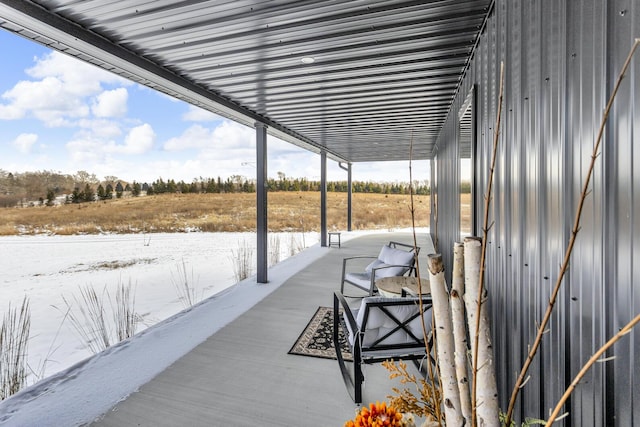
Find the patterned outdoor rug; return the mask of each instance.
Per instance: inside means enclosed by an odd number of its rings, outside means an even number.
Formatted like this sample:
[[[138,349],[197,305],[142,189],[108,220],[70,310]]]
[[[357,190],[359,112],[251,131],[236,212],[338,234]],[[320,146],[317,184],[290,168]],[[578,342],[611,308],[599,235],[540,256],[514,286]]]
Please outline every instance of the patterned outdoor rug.
[[[291,354],[333,359],[336,359],[335,350],[333,343],[333,309],[328,307],[319,307],[306,327],[289,352]],[[342,349],[345,360],[351,361],[352,357],[348,349],[343,325],[340,329],[339,333],[340,347]]]

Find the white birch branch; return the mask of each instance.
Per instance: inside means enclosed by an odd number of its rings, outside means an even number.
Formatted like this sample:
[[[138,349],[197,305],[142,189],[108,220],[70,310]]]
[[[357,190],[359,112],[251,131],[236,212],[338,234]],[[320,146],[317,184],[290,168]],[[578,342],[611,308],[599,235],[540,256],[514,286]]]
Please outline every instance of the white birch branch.
[[[473,331],[479,323],[477,346],[475,349],[476,342],[471,339],[472,353],[477,355],[477,362],[474,366],[474,379],[477,383],[475,401],[471,403],[475,408],[478,425],[483,426],[500,426],[497,388],[489,319],[487,313],[486,303],[479,304],[480,298],[486,299],[486,292],[480,295],[480,278],[482,243],[482,239],[475,237],[467,237],[464,242],[465,268],[465,300],[469,330]]]
[[[468,374],[468,359],[467,355],[468,349],[467,330],[464,303],[462,298],[464,294],[464,244],[457,241],[454,245],[454,257],[453,266],[452,287],[450,295],[450,301],[455,351],[454,356],[458,386],[460,397],[462,415],[466,421],[466,425],[471,425],[471,414],[472,410]]]
[[[433,311],[434,315],[439,369],[442,386],[443,402],[446,425],[455,426],[462,426],[464,422],[461,411],[460,399],[454,357],[454,346],[448,294],[444,277],[444,268],[441,254],[429,254],[428,259],[430,278],[430,287],[433,304]]]

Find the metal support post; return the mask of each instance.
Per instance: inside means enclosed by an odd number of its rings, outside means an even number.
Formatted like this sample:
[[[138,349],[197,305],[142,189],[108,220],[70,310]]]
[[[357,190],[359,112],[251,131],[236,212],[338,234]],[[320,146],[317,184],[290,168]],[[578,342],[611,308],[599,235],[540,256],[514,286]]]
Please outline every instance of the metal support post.
[[[262,123],[255,122],[256,134],[256,191],[257,199],[256,203],[257,215],[257,221],[256,225],[257,229],[257,283],[268,283],[267,271],[268,269],[268,237],[267,214],[267,126]]]
[[[321,214],[321,247],[327,247],[327,219],[326,215],[327,209],[327,158],[326,151],[321,151]]]

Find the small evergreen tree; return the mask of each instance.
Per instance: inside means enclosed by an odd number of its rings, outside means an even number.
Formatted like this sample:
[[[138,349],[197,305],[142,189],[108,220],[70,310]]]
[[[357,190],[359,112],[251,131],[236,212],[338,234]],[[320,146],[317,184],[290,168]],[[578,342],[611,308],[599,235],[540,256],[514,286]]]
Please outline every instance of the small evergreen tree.
[[[55,194],[54,190],[50,189],[47,192],[46,201],[47,199],[46,205],[49,206],[53,206],[55,199]]]
[[[141,192],[141,188],[140,184],[134,181],[133,184],[131,191],[133,196],[135,197],[139,196]]]
[[[111,184],[107,184],[105,191],[105,198],[108,199],[112,199],[113,195],[113,188]]]
[[[87,183],[85,186],[84,190],[82,194],[83,201],[88,202],[94,201],[94,193],[89,184]]]
[[[116,196],[118,199],[122,197],[124,189],[120,181],[116,185]]]
[[[96,191],[98,199],[101,200],[105,200],[106,198],[106,193],[104,187],[103,188],[102,184],[99,184]]]
[[[79,203],[82,201],[82,197],[80,191],[78,187],[75,187],[72,193],[71,198],[71,202],[74,203]]]

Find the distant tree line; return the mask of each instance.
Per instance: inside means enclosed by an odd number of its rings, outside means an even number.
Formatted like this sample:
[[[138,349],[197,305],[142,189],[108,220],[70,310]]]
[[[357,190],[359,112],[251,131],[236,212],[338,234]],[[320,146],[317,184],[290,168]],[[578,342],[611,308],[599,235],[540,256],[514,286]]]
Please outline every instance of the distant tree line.
[[[189,183],[181,181],[157,179],[151,183],[126,182],[114,176],[107,176],[101,181],[96,176],[85,171],[80,171],[72,175],[49,171],[13,173],[0,169],[0,207],[9,207],[24,204],[54,205],[59,198],[64,198],[63,203],[81,203],[122,197],[126,194],[136,197],[144,193],[148,195],[158,194],[221,193],[254,193],[256,189],[255,181],[239,175],[235,175],[223,180],[219,177],[215,178],[198,178]],[[278,171],[278,179],[271,178],[267,180],[268,191],[320,191],[321,181],[286,177],[284,173]],[[410,188],[408,183],[382,183],[367,181],[353,181],[352,186],[353,193],[404,194],[409,194]],[[327,185],[327,192],[347,192],[347,181],[329,181]],[[414,186],[415,195],[430,195],[429,183],[425,181],[415,181]]]

